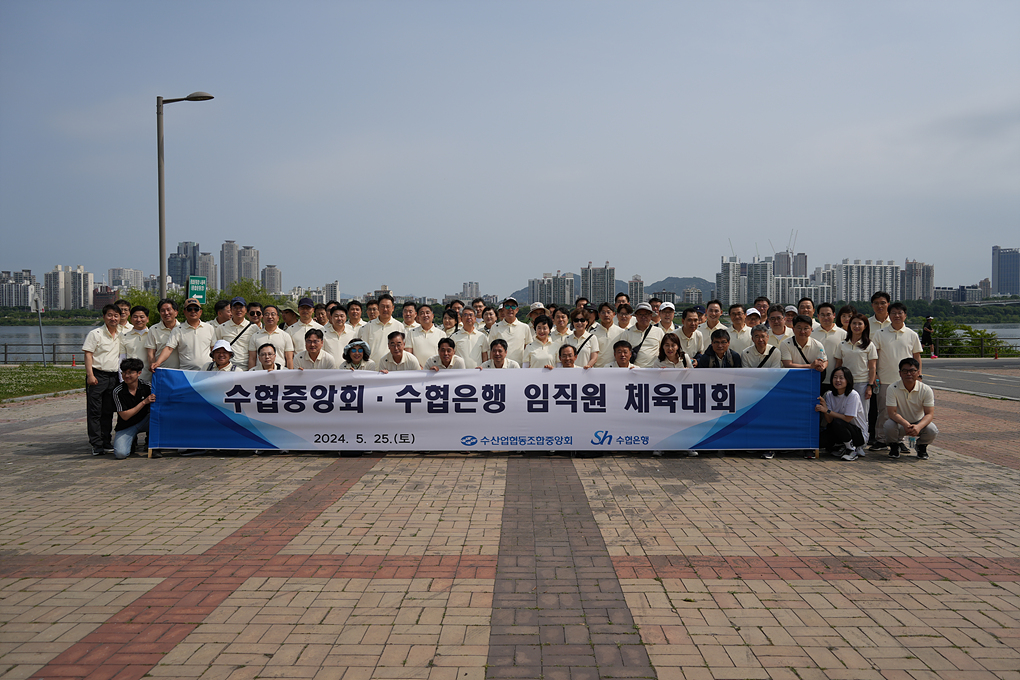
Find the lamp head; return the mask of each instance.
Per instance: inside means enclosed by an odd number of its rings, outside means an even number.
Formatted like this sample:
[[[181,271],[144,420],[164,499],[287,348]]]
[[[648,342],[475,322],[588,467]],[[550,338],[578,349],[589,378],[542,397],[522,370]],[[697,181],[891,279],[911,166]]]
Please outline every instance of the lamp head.
[[[184,98],[188,101],[203,101],[210,100],[214,98],[214,96],[208,93],[199,91],[197,92],[193,92]]]

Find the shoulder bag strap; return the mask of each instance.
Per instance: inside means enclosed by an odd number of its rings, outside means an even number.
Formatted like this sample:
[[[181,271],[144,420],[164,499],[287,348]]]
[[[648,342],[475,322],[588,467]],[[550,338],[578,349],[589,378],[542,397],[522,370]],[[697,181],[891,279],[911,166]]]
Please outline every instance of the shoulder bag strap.
[[[776,349],[776,346],[771,346],[770,350],[760,362],[756,368],[761,368],[770,358]]]

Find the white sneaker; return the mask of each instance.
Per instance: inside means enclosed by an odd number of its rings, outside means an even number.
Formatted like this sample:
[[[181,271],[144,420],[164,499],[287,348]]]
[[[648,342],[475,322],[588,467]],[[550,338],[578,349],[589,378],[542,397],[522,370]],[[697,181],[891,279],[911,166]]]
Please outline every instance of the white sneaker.
[[[698,457],[699,453],[697,451],[693,450],[689,450],[685,453],[687,457]]]
[[[858,458],[858,454],[854,450],[853,452],[849,452],[841,456],[841,460],[848,461],[853,461]]]
[[[652,454],[650,454],[654,457],[662,457],[664,453],[662,450],[653,450]]]

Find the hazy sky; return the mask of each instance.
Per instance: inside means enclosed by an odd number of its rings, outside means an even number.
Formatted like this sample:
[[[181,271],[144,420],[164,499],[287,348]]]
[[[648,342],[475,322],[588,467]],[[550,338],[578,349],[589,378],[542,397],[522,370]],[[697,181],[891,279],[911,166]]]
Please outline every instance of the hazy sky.
[[[793,229],[811,267],[844,259],[915,259],[936,264],[936,285],[972,284],[989,275],[991,245],[1020,247],[1020,2],[954,2],[526,2],[198,2],[3,0],[0,14],[0,268],[45,271],[58,264],[83,264],[100,279],[111,266],[158,271],[155,99],[208,90],[215,100],[165,106],[168,250],[188,239],[217,254],[224,238],[260,249],[262,263],[282,268],[285,288],[339,280],[343,291],[359,293],[387,284],[398,293],[442,296],[472,279],[487,293],[506,294],[545,272],[612,262],[620,279],[699,275],[712,280],[731,245],[743,260],[786,247]]]

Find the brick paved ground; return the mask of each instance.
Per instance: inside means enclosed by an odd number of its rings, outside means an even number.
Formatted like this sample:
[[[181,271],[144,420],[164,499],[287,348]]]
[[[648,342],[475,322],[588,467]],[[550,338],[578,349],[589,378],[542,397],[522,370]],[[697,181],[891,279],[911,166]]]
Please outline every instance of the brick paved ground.
[[[355,459],[302,455],[111,460],[88,456],[80,395],[0,407],[0,679],[44,677],[134,680],[144,677],[254,680],[260,677],[471,680],[486,678],[687,678],[1020,679],[1020,404],[937,391],[937,421],[942,433],[928,462],[871,455],[859,461],[701,457],[696,459],[617,455],[585,461],[559,457],[403,455]]]

